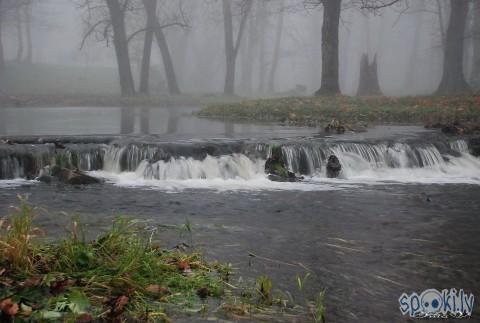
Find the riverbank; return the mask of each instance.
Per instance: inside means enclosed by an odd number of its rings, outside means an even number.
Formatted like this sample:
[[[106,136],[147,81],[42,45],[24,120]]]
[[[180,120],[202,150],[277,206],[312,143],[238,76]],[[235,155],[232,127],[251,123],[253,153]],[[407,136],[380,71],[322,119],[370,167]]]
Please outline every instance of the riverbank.
[[[320,322],[323,314],[323,304],[321,299],[313,303],[311,310],[296,306],[272,290],[272,280],[267,276],[260,276],[251,284],[234,282],[232,264],[222,264],[217,261],[209,262],[193,248],[192,225],[189,221],[175,228],[181,235],[189,236],[190,244],[182,243],[171,249],[161,248],[157,238],[158,227],[149,226],[145,221],[137,221],[116,217],[108,229],[93,239],[85,237],[90,234],[77,218],[73,217],[67,228],[67,235],[56,241],[57,237],[48,236],[44,230],[35,226],[37,216],[44,211],[30,205],[25,198],[20,197],[20,204],[5,218],[0,221],[0,287],[0,321],[25,320],[58,320],[76,322],[87,322],[102,320],[118,322],[128,320],[151,322],[156,321],[169,322],[171,316],[180,317],[188,314],[194,320],[210,316],[227,318],[254,317],[304,316],[308,313],[316,321]]]
[[[346,124],[352,124],[363,122],[379,124],[392,123],[419,124],[428,125],[437,123],[468,122],[478,122],[480,118],[480,96],[438,97],[357,97],[336,96],[332,97],[292,97],[272,99],[249,100],[224,104],[211,104],[196,114],[201,117],[220,119],[253,121],[257,122],[280,123],[301,126],[324,126],[333,119],[338,120]]]
[[[0,95],[0,108],[19,107],[165,107],[188,106],[203,106],[213,104],[228,104],[240,101],[242,97],[227,97],[222,95],[208,94],[201,95],[199,94],[188,94],[172,96],[170,95],[146,96],[141,95],[128,97],[110,94],[70,94],[46,95],[42,94],[36,95],[30,95],[17,94],[13,95]]]

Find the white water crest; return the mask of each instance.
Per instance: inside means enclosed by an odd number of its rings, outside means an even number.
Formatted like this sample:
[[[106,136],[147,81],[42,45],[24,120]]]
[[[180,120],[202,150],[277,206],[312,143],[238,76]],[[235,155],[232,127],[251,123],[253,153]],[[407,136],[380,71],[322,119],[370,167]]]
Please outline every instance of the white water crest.
[[[241,190],[298,190],[302,191],[321,190],[333,190],[350,185],[343,186],[333,185],[327,183],[323,184],[304,182],[276,182],[270,181],[264,172],[265,160],[259,159],[251,159],[242,154],[234,154],[217,157],[208,156],[202,160],[182,157],[178,158],[172,158],[168,161],[160,161],[152,163],[147,160],[142,161],[135,172],[114,172],[119,167],[115,166],[111,170],[96,171],[90,172],[91,175],[103,178],[114,185],[130,187],[144,187],[174,192],[189,189],[212,189],[220,191]]]
[[[403,143],[397,143],[392,145],[380,144],[341,143],[325,147],[305,146],[283,146],[282,151],[290,170],[299,174],[304,174],[305,179],[301,182],[271,182],[264,172],[265,159],[253,158],[240,153],[215,157],[208,155],[202,159],[187,157],[171,158],[154,162],[150,161],[153,151],[129,153],[123,162],[129,164],[123,167],[131,170],[120,172],[121,153],[114,153],[110,162],[105,162],[103,171],[92,172],[94,176],[99,176],[116,185],[134,187],[147,187],[175,191],[193,188],[200,188],[224,190],[328,190],[358,187],[358,184],[413,183],[433,184],[438,183],[463,183],[480,185],[480,160],[469,154],[466,142],[460,140],[446,144],[447,153],[442,154],[438,148],[432,144],[413,146]],[[337,155],[342,165],[342,171],[338,179],[326,179],[326,161],[331,154]]]
[[[7,180],[0,180],[0,187],[1,189],[10,188],[14,188],[24,186],[29,186],[34,185],[38,183],[37,181],[29,180],[18,178],[17,179]]]

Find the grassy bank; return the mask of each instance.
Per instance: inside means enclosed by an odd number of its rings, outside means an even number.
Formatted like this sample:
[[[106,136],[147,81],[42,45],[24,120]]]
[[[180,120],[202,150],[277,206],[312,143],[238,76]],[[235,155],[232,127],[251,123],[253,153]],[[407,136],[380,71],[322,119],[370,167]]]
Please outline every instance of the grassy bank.
[[[187,106],[203,106],[213,104],[228,104],[240,101],[242,98],[234,97],[226,97],[218,95],[182,95],[172,96],[168,95],[154,96],[141,96],[123,97],[119,95],[66,94],[60,95],[26,95],[19,94],[13,95],[0,96],[0,107],[90,107],[164,107]]]
[[[258,318],[307,317],[319,322],[323,319],[323,292],[313,301],[297,307],[280,293],[274,293],[271,279],[264,275],[248,286],[233,282],[231,265],[223,265],[217,262],[208,262],[198,253],[178,248],[171,250],[163,249],[155,243],[154,231],[148,230],[138,222],[121,218],[116,219],[109,230],[92,241],[85,241],[81,225],[74,220],[65,239],[52,242],[41,229],[34,227],[34,219],[38,211],[22,199],[19,207],[15,208],[9,216],[0,221],[0,321],[45,321],[88,322],[96,320],[115,321],[170,321],[170,317],[186,315],[197,315],[201,317],[217,316],[237,319],[243,317],[254,320]],[[302,290],[306,279],[298,279]],[[190,224],[185,224],[183,230],[191,230]]]
[[[305,125],[310,126],[323,125],[333,119],[348,123],[362,122],[379,123],[420,123],[425,124],[441,122],[446,123],[456,121],[467,121],[478,122],[480,118],[480,96],[442,97],[404,97],[400,98],[378,97],[355,97],[338,96],[334,97],[293,97],[274,99],[266,99],[245,101],[228,104],[213,104],[209,105],[197,114],[202,117],[224,119],[282,123],[296,125]]]

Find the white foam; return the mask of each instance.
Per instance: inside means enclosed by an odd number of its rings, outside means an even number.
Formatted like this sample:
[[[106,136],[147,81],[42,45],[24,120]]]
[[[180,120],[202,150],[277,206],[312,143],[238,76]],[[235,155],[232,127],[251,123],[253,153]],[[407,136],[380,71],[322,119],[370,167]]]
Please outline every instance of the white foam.
[[[13,188],[23,186],[27,186],[34,185],[39,182],[30,180],[22,179],[13,179],[11,180],[0,180],[0,188]]]
[[[308,179],[303,182],[278,182],[270,181],[265,174],[258,174],[254,177],[248,179],[244,179],[239,177],[226,179],[222,178],[215,178],[203,179],[199,178],[191,179],[168,179],[164,180],[150,179],[145,179],[136,172],[132,172],[114,173],[102,171],[89,172],[90,175],[104,179],[111,184],[122,187],[156,189],[171,192],[179,192],[190,189],[202,189],[215,190],[220,192],[225,191],[253,191],[276,190],[303,191],[319,191],[336,190],[354,186],[350,185],[341,185],[329,183],[319,183]]]

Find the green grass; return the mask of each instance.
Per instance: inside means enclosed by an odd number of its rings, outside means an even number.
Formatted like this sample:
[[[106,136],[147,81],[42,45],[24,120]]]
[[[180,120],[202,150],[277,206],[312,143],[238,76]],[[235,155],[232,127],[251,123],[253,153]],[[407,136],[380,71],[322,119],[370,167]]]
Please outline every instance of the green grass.
[[[39,209],[29,205],[24,198],[20,197],[20,205],[14,209],[9,216],[0,221],[0,320],[31,321],[61,321],[68,322],[97,320],[116,321],[134,320],[139,321],[170,321],[169,316],[213,313],[207,306],[214,304],[214,313],[232,318],[238,318],[246,315],[250,318],[277,318],[287,315],[294,316],[313,315],[309,307],[296,306],[274,293],[272,280],[266,276],[261,276],[249,285],[241,280],[232,284],[233,267],[229,264],[223,265],[217,262],[208,262],[199,253],[182,251],[178,249],[169,250],[163,249],[155,243],[155,231],[146,231],[140,222],[120,217],[113,222],[110,229],[93,240],[87,241],[81,224],[74,219],[66,236],[62,240],[54,241],[33,225]]]
[[[274,99],[251,100],[227,104],[211,104],[199,112],[197,116],[211,118],[280,123],[313,126],[322,125],[334,119],[347,123],[363,122],[376,123],[429,123],[461,121],[478,122],[480,118],[480,96],[440,97],[356,97],[334,96],[332,97],[293,97]]]

